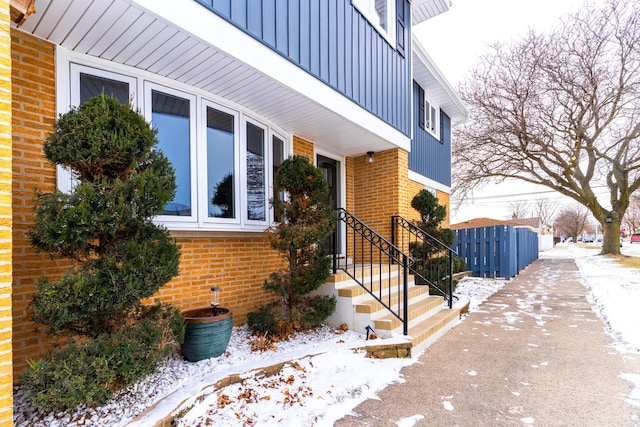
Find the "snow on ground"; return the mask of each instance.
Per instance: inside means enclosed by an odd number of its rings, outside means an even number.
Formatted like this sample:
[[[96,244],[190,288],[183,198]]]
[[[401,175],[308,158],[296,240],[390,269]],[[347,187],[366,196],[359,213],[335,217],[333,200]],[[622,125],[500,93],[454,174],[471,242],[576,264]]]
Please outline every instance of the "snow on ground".
[[[80,408],[73,414],[34,414],[18,389],[15,395],[16,426],[70,426],[91,425],[144,427],[158,420],[153,411],[133,424],[132,419],[154,404],[159,414],[174,408],[181,408],[178,426],[292,425],[329,426],[336,420],[348,414],[362,401],[375,397],[376,393],[391,383],[404,381],[400,369],[417,361],[417,354],[411,359],[372,359],[364,357],[364,352],[352,349],[363,345],[364,335],[352,331],[340,332],[327,327],[277,344],[276,350],[259,353],[251,352],[249,331],[244,327],[234,328],[231,341],[224,356],[195,363],[189,363],[176,356],[167,360],[157,375],[152,376],[121,393],[108,404],[100,408]],[[640,301],[640,276],[637,271],[623,268],[608,257],[596,256],[599,250],[568,243],[543,253],[541,257],[575,258],[595,311],[601,316],[620,351],[638,351],[640,347],[640,328],[633,328],[635,309],[631,303]],[[509,282],[503,279],[464,278],[455,291],[470,298],[470,311],[480,310],[482,302]],[[243,382],[216,390],[208,386],[233,373],[242,373]],[[278,374],[268,377],[256,373],[258,368],[291,360]],[[420,420],[420,416],[396,420],[398,427],[410,427]],[[640,375],[623,374],[623,378],[636,384],[635,394],[640,394]],[[640,256],[640,245],[624,244],[623,253]],[[447,400],[442,404],[453,409],[451,402]],[[526,425],[531,420],[521,419]]]

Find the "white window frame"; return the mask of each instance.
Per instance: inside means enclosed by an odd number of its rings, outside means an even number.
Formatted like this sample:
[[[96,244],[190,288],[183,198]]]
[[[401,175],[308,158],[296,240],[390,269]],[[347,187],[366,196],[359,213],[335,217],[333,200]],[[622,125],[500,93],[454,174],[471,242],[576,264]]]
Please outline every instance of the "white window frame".
[[[107,71],[101,69],[75,63],[69,63],[69,81],[70,105],[79,106],[80,102],[80,74],[86,74],[126,83],[129,85],[129,101],[134,109],[136,109],[137,79],[128,75]],[[78,181],[73,176],[71,171],[58,164],[56,167],[57,173],[57,184],[60,191],[67,193],[73,190]]]
[[[271,128],[270,129],[268,140],[269,149],[271,152],[270,157],[271,163],[268,168],[268,186],[267,190],[269,199],[273,197],[275,184],[274,185],[273,160],[273,136],[283,141],[283,161],[287,159],[291,154],[290,145],[287,138],[281,133]],[[268,220],[270,224],[275,224],[275,212],[269,203],[268,210]],[[283,197],[287,198],[286,193]]]
[[[191,208],[191,216],[158,215],[158,221],[166,223],[172,223],[193,224],[197,223],[198,202],[197,193],[197,187],[196,148],[196,134],[197,130],[196,123],[196,96],[189,93],[149,81],[145,81],[143,85],[144,113],[145,120],[151,123],[153,129],[154,125],[151,119],[152,115],[152,92],[153,90],[189,100],[190,118],[189,123],[190,139],[189,143],[190,153],[189,159],[190,165],[190,180],[191,186],[190,190]]]
[[[56,102],[59,114],[67,111],[72,99],[79,103],[79,72],[129,83],[130,94],[132,105],[142,113],[147,121],[151,122],[151,91],[155,90],[186,99],[190,101],[190,144],[191,216],[160,215],[153,220],[171,230],[261,232],[274,222],[274,213],[269,201],[273,192],[273,158],[272,141],[274,135],[283,141],[283,159],[289,157],[293,151],[293,141],[291,135],[258,115],[213,94],[191,86],[138,69],[102,60],[61,48],[56,50],[56,64],[59,71],[57,78],[59,89]],[[206,172],[206,105],[234,115],[234,166],[239,178],[236,183],[236,218],[209,218],[207,210]],[[246,193],[246,120],[265,130],[265,200],[266,214],[265,221],[248,220]],[[71,190],[71,174],[59,167],[58,174],[58,189],[65,191]]]
[[[269,189],[271,185],[269,181],[269,170],[272,164],[270,160],[272,160],[270,138],[270,134],[268,126],[253,118],[247,115],[242,115],[240,132],[241,148],[240,152],[241,160],[240,181],[241,197],[242,221],[246,226],[264,229],[268,224],[271,216],[269,210],[271,209],[268,202],[269,198]],[[265,220],[253,220],[248,218],[248,180],[246,179],[248,170],[247,161],[247,137],[246,128],[249,123],[254,126],[262,129],[264,138],[263,140],[264,158],[264,194],[263,201],[265,208]]]
[[[381,26],[379,16],[375,8],[375,0],[352,0],[353,5],[367,20],[389,43],[396,50],[396,24],[397,20],[396,9],[396,0],[386,0],[386,29]]]
[[[425,103],[424,108],[425,116],[424,120],[425,126],[425,130],[433,136],[438,140],[440,140],[440,109],[438,105],[430,102],[425,93]],[[435,116],[433,122],[431,119],[431,113],[433,111]]]
[[[240,226],[241,222],[242,214],[240,210],[242,204],[240,198],[241,191],[238,177],[240,173],[240,145],[239,141],[240,131],[240,113],[213,101],[203,98],[202,102],[201,117],[202,126],[199,127],[200,135],[200,139],[203,143],[198,144],[198,182],[204,183],[199,188],[199,200],[203,201],[202,205],[199,212],[200,222],[200,226],[205,227],[208,225],[219,225],[223,224]],[[209,217],[208,208],[208,191],[207,142],[207,108],[212,108],[234,116],[234,171],[236,179],[234,181],[234,200],[235,218],[227,218]]]

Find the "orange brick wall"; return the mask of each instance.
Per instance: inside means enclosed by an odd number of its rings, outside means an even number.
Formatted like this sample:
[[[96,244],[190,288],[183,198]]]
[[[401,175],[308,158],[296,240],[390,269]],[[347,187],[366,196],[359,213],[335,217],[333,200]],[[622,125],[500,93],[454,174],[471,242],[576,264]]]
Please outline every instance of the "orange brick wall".
[[[2,90],[2,96],[0,100],[0,332],[0,426],[13,426],[13,404],[12,327],[12,318],[11,314],[12,306],[11,296],[12,276],[12,250],[11,235],[12,223],[11,182],[12,178],[11,167],[12,162],[11,155],[12,148],[11,135],[11,72],[12,68],[10,30],[10,0],[0,0],[0,59],[0,86]]]
[[[436,194],[439,204],[445,206],[447,211],[446,216],[441,225],[443,228],[449,228],[451,215],[450,210],[451,209],[450,202],[450,195],[437,189]]]
[[[28,307],[34,292],[34,283],[44,275],[58,278],[65,270],[65,263],[51,260],[48,254],[39,254],[31,247],[27,233],[33,221],[34,190],[52,191],[55,187],[55,169],[44,158],[42,147],[43,142],[52,129],[55,119],[54,45],[12,29],[11,34],[12,82],[12,127],[13,157],[12,170],[14,179],[12,184],[13,220],[13,315],[14,373],[18,373],[25,368],[27,359],[36,359],[55,341],[46,334],[45,327],[33,323],[29,320],[31,313]]]
[[[26,368],[28,359],[37,359],[59,341],[48,335],[44,326],[31,322],[28,305],[35,292],[34,285],[43,275],[55,281],[67,270],[68,263],[63,260],[52,261],[48,254],[39,254],[31,247],[27,233],[33,223],[34,190],[52,191],[56,184],[55,167],[46,161],[41,146],[55,124],[55,90],[54,45],[12,29],[11,36],[11,55],[14,63],[12,79],[13,111],[13,212],[13,295],[13,370],[16,375]],[[283,262],[279,255],[268,247],[265,236],[261,233],[175,232],[175,236],[181,246],[180,274],[153,297],[171,303],[182,309],[208,305],[210,300],[210,288],[216,285],[221,288],[221,303],[234,311],[234,325],[245,323],[247,313],[261,303],[275,299],[274,295],[263,290],[262,285],[269,274],[282,266]],[[298,138],[294,152],[313,158],[313,144]]]
[[[314,145],[312,142],[308,141],[294,135],[293,140],[294,155],[298,155],[306,157],[311,163],[315,163],[314,152]]]
[[[371,163],[366,163],[366,156],[361,156],[353,159],[353,196],[354,204],[352,212],[357,217],[386,238],[390,239],[390,226],[391,216],[395,214],[406,215],[406,185],[408,181],[408,153],[400,149],[394,149],[375,153],[375,161]]]
[[[282,267],[283,261],[278,253],[270,249],[263,233],[188,232],[177,231],[173,233],[181,247],[181,260],[179,270],[179,275],[162,288],[156,296],[159,300],[168,302],[182,309],[209,306],[211,293],[209,288],[216,286],[221,288],[220,294],[221,306],[229,308],[233,311],[234,325],[245,324],[248,311],[254,310],[259,304],[276,298],[274,294],[264,290],[262,286],[270,273]]]

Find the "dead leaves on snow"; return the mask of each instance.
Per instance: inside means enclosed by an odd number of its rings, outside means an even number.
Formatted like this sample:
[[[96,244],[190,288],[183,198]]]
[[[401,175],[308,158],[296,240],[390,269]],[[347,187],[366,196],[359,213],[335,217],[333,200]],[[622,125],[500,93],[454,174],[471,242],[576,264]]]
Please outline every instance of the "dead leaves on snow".
[[[305,399],[315,397],[312,388],[303,384],[306,377],[306,368],[296,363],[291,366],[298,372],[295,374],[274,376],[242,381],[238,394],[232,395],[226,389],[218,391],[216,403],[206,412],[208,416],[205,420],[205,424],[214,415],[228,406],[233,405],[233,413],[243,426],[253,426],[256,421],[256,414],[251,411],[249,405],[259,403],[263,401],[272,401],[284,408],[291,407],[295,405],[305,406]]]

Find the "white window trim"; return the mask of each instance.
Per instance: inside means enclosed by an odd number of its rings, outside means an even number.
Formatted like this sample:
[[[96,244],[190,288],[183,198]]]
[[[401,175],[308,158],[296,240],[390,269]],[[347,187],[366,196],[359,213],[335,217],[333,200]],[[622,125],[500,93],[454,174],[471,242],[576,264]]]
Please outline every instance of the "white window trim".
[[[387,4],[387,10],[386,23],[387,29],[383,28],[379,23],[379,18],[375,10],[374,0],[352,0],[352,4],[383,37],[384,37],[394,50],[396,49],[396,22],[397,18],[396,11],[396,0],[386,0]]]
[[[77,105],[71,102],[71,89],[79,80],[79,73],[75,74],[71,72],[71,68],[84,69],[89,74],[130,82],[130,92],[134,87],[137,93],[132,94],[132,103],[144,114],[147,121],[151,121],[151,91],[150,87],[169,94],[189,99],[191,111],[191,180],[192,217],[164,215],[156,217],[154,221],[176,231],[223,231],[262,232],[273,223],[274,214],[269,202],[273,190],[272,155],[272,135],[276,136],[284,142],[283,155],[285,159],[293,153],[293,138],[281,128],[238,104],[197,88],[141,70],[71,51],[59,46],[56,50],[56,78],[57,88],[56,106],[58,115],[69,111],[69,105]],[[206,163],[206,158],[200,154],[206,150],[206,141],[203,136],[206,132],[206,120],[203,121],[202,113],[205,102],[236,115],[237,119],[234,124],[238,129],[234,151],[239,151],[235,161],[242,163],[241,155],[246,154],[239,147],[246,146],[245,136],[240,127],[245,117],[253,123],[266,129],[265,140],[266,172],[265,194],[267,214],[265,221],[247,221],[246,202],[241,199],[246,196],[243,189],[239,189],[240,204],[238,205],[239,219],[235,219],[230,223],[227,219],[207,217],[206,206],[201,206],[206,199],[201,199],[203,182],[206,182],[206,171],[201,163]],[[57,173],[58,190],[71,191],[71,173],[59,167]]]
[[[133,108],[137,108],[136,96],[137,92],[137,79],[127,75],[108,71],[101,69],[75,63],[69,63],[69,95],[70,104],[77,106],[80,102],[80,74],[83,73],[114,80],[125,82],[129,84],[129,96],[130,102]],[[77,182],[76,178],[73,177],[71,171],[58,164],[56,167],[57,173],[57,179],[58,189],[63,192],[67,193],[73,190]]]
[[[189,100],[190,118],[189,124],[190,138],[189,144],[190,152],[190,177],[191,187],[190,191],[191,209],[191,216],[158,215],[157,221],[168,223],[197,223],[197,217],[196,213],[198,208],[197,188],[196,158],[196,133],[197,129],[196,122],[196,97],[197,96],[162,85],[153,82],[145,81],[143,86],[144,112],[145,120],[151,122],[151,126],[155,127],[151,120],[152,114],[152,92],[153,90]]]
[[[240,175],[243,179],[240,179],[241,197],[242,202],[241,205],[242,213],[241,217],[243,222],[246,227],[250,227],[263,228],[269,222],[270,216],[269,212],[270,208],[268,201],[269,197],[268,191],[271,186],[268,180],[269,176],[268,170],[271,163],[266,161],[271,158],[271,146],[269,138],[270,133],[267,126],[260,122],[246,115],[242,115],[241,120],[241,128],[240,139],[241,151],[241,164]],[[263,138],[264,161],[265,161],[264,168],[265,190],[263,201],[265,208],[265,220],[252,220],[248,218],[248,185],[247,174],[248,170],[247,161],[247,137],[246,128],[249,123],[263,130],[264,140]]]
[[[204,98],[202,99],[201,119],[202,126],[199,126],[199,136],[202,143],[198,145],[198,182],[205,183],[199,187],[199,200],[203,201],[199,209],[200,226],[204,228],[210,228],[211,226],[230,225],[240,226],[242,214],[240,210],[242,204],[240,200],[241,191],[238,177],[240,173],[240,146],[239,141],[240,133],[240,113],[234,110]],[[208,208],[208,198],[207,155],[207,108],[209,107],[234,116],[234,169],[236,176],[234,183],[234,198],[235,218],[225,218],[209,217]]]
[[[425,130],[430,134],[440,141],[440,109],[438,105],[430,102],[425,92],[425,104],[424,108],[425,116]],[[431,121],[430,119],[431,115],[431,111],[432,107],[435,111],[435,125],[433,131],[430,125]]]
[[[269,148],[271,151],[270,157],[273,162],[273,136],[276,137],[282,141],[283,141],[283,161],[292,154],[292,150],[290,150],[290,144],[287,143],[288,139],[280,133],[272,128],[269,128],[268,143]],[[274,182],[273,163],[268,168],[267,167],[268,184],[267,195],[269,200],[273,196],[275,187]],[[275,218],[275,210],[268,204],[268,222],[272,224],[276,223]],[[288,197],[285,193],[284,198]]]

